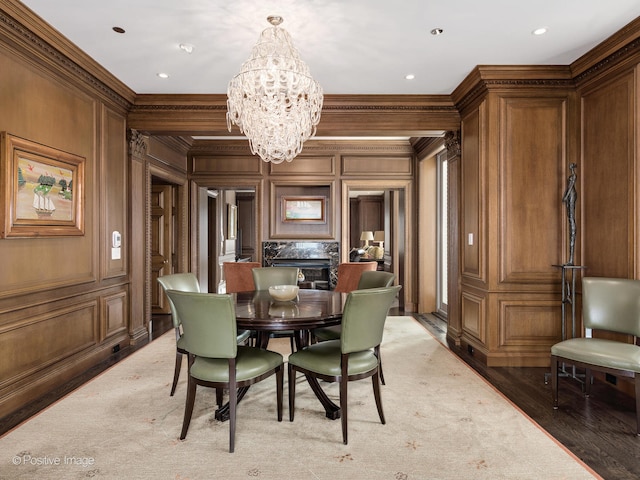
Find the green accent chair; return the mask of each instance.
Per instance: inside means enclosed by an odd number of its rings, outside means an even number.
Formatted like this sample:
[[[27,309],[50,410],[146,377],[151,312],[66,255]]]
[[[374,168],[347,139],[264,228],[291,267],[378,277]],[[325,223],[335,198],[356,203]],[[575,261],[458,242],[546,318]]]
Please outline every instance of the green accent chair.
[[[166,294],[166,290],[175,290],[187,292],[200,292],[200,287],[197,277],[192,273],[179,273],[161,276],[157,279]],[[182,362],[182,356],[189,353],[184,349],[182,335],[181,321],[170,298],[168,298],[176,339],[176,353],[174,373],[170,396],[174,395],[179,378]],[[248,340],[251,331],[243,330],[238,332],[237,339],[238,343],[242,343]]]
[[[343,310],[342,325],[342,334],[339,340],[333,340],[313,344],[289,355],[288,362],[289,402],[290,421],[294,421],[295,403],[296,372],[329,382],[339,382],[339,390],[343,443],[348,444],[347,425],[348,416],[347,403],[347,388],[348,382],[370,377],[372,378],[374,396],[379,416],[382,424],[386,424],[381,401],[379,371],[379,348],[382,341],[385,321],[390,307],[401,286],[388,287],[354,291],[348,294]]]
[[[635,337],[635,344],[603,338],[571,338],[555,344],[551,349],[551,369],[553,404],[554,409],[558,409],[558,378],[560,373],[559,364],[568,363],[585,369],[585,396],[589,396],[592,379],[591,372],[597,371],[633,379],[635,386],[636,408],[636,435],[640,435],[640,347],[637,343],[640,339],[640,280],[596,277],[585,277],[582,281],[582,314],[584,327],[597,331],[615,332]]]
[[[392,286],[396,277],[394,273],[379,271],[362,271],[357,288],[359,290]],[[313,338],[318,341],[326,341],[339,339],[341,334],[342,328],[339,324],[335,326],[318,328],[313,330]],[[386,384],[384,377],[382,366],[382,361],[380,361],[380,378],[383,385]]]
[[[283,383],[284,369],[283,357],[279,353],[244,345],[237,345],[237,330],[234,301],[231,294],[190,293],[168,290],[167,294],[174,304],[182,323],[184,348],[190,353],[188,387],[183,424],[180,440],[186,437],[193,411],[197,385],[215,388],[218,393],[227,388],[229,392],[229,420],[230,424],[229,453],[234,452],[235,445],[236,413],[238,398],[238,389],[249,386],[275,374],[277,391],[277,420],[282,422]]]
[[[261,267],[252,269],[253,278],[256,290],[268,290],[270,286],[281,285],[298,285],[299,267]],[[291,330],[283,330],[270,335],[276,337],[289,337],[290,341],[291,352],[295,351],[294,332]]]
[[[261,267],[252,269],[252,273],[256,290],[268,290],[269,286],[280,285],[297,285],[298,281],[299,267]]]

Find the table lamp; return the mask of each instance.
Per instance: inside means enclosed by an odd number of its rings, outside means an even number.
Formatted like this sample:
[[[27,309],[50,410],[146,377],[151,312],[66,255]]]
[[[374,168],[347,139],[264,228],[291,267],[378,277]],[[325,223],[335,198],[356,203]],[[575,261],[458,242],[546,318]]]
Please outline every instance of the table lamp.
[[[370,241],[374,240],[374,236],[372,231],[363,231],[361,234],[360,240],[365,242],[364,248],[367,249],[369,246],[369,241]]]

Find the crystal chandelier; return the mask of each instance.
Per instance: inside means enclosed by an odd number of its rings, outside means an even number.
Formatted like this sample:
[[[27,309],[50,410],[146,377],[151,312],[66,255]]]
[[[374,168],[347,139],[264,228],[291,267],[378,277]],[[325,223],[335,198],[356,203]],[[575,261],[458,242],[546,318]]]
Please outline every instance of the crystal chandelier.
[[[229,82],[226,120],[230,132],[233,123],[248,137],[252,154],[258,154],[265,162],[282,163],[285,159],[288,163],[301,152],[305,141],[314,135],[320,118],[323,102],[323,92],[321,86],[311,77],[310,70],[293,45],[289,32],[277,26],[283,21],[282,17],[271,16],[267,19],[272,26],[263,31],[248,60],[242,65],[241,71]]]

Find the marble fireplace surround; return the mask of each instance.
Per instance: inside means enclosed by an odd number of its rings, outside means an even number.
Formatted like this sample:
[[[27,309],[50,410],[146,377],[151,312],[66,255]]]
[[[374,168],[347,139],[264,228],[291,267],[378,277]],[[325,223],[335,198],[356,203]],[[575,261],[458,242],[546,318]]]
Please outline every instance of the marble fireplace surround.
[[[263,266],[269,266],[286,264],[299,266],[304,274],[307,267],[309,270],[320,267],[328,266],[328,274],[329,289],[334,290],[337,279],[337,270],[340,259],[339,248],[339,242],[333,241],[272,241],[270,242],[263,242],[262,246],[263,252]]]

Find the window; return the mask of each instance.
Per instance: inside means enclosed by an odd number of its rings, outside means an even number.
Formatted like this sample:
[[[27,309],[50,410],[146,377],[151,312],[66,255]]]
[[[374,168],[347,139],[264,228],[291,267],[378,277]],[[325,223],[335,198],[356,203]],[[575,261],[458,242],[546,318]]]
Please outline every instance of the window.
[[[444,317],[447,317],[448,285],[448,252],[447,248],[448,244],[448,172],[447,153],[446,149],[437,155],[436,159],[437,169],[437,207],[438,211],[437,216],[437,270],[436,293],[436,313]]]

